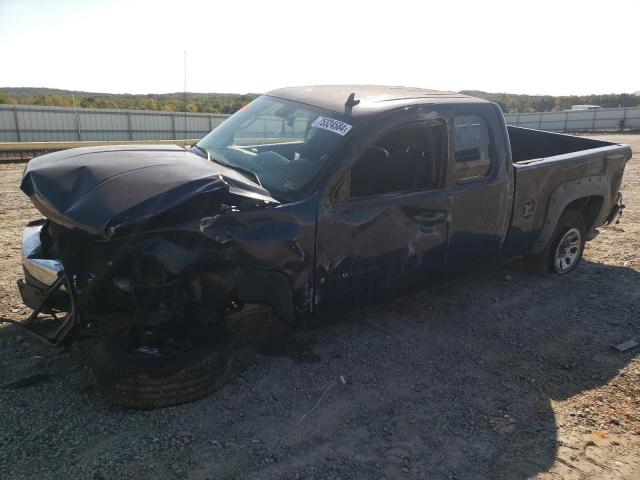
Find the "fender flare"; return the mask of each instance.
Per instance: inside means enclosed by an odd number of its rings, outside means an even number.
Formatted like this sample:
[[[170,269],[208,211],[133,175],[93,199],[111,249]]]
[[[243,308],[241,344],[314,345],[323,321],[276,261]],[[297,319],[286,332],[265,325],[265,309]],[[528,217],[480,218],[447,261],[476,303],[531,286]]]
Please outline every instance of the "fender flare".
[[[610,188],[606,175],[596,175],[577,179],[560,185],[551,193],[547,206],[547,211],[543,225],[534,244],[526,254],[535,256],[542,253],[550,241],[560,217],[568,205],[574,201],[583,198],[597,196],[601,196],[604,200],[600,211],[596,217],[594,225],[599,225],[603,223],[603,217],[606,216],[607,210],[606,206],[610,197]]]

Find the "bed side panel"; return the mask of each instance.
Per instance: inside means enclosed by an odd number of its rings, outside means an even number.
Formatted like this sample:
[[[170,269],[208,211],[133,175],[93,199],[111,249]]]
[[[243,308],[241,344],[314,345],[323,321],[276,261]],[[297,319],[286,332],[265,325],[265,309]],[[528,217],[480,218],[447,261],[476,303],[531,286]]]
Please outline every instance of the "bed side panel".
[[[548,158],[522,165],[515,164],[516,193],[511,227],[505,243],[504,252],[508,254],[529,253],[536,254],[543,249],[563,210],[571,201],[589,196],[600,195],[605,199],[594,226],[601,225],[610,209],[617,193],[626,161],[630,158],[630,149],[622,144],[599,148]]]

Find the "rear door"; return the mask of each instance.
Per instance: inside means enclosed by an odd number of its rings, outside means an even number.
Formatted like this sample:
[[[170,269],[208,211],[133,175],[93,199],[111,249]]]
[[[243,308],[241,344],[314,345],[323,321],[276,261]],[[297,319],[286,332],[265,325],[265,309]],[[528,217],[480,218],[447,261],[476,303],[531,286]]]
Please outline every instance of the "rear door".
[[[443,271],[445,264],[452,197],[443,189],[447,160],[447,126],[445,120],[433,119],[414,121],[389,127],[374,139],[365,143],[358,158],[348,171],[340,194],[320,208],[317,227],[316,268],[315,272],[316,304],[320,311],[339,306],[355,306],[383,301],[403,290],[412,290]]]
[[[508,153],[508,144],[504,137],[504,126],[492,104],[467,107],[453,107],[453,161],[450,166],[449,187],[453,195],[451,210],[452,215],[451,234],[447,263],[449,270],[461,270],[478,261],[498,256],[507,233],[513,198],[513,183],[511,179],[512,167]]]

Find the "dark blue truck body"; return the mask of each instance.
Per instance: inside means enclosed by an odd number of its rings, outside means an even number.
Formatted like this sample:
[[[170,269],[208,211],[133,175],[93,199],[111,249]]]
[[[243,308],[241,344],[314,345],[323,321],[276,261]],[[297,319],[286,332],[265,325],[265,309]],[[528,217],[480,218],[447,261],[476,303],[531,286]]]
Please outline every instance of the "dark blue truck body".
[[[36,225],[43,245],[30,259],[59,258],[63,269],[75,277],[87,316],[117,308],[144,322],[161,323],[162,316],[137,297],[157,283],[156,304],[163,303],[171,293],[167,285],[176,280],[185,284],[189,316],[200,319],[242,304],[255,302],[272,306],[280,317],[292,325],[334,308],[344,308],[382,301],[479,261],[507,255],[537,255],[545,248],[562,213],[570,206],[583,214],[589,234],[615,217],[620,208],[619,193],[624,166],[631,156],[629,147],[601,141],[507,126],[498,105],[454,93],[387,87],[347,86],[290,88],[271,92],[266,96],[315,107],[351,127],[334,152],[305,188],[291,196],[277,195],[236,170],[207,161],[200,154],[177,147],[94,147],[50,154],[33,160],[27,168],[21,187],[48,220]],[[407,125],[428,126],[435,152],[429,155],[432,172],[429,188],[408,188],[369,195],[355,183],[372,180],[356,170],[357,163],[386,134]],[[48,286],[26,262],[23,296],[27,304],[38,303],[32,291]],[[398,173],[389,169],[369,174],[377,183]],[[457,129],[469,128],[465,148],[457,143]],[[282,143],[268,148],[283,155],[293,146]],[[481,174],[461,179],[464,168],[483,169]],[[397,158],[416,157],[409,146],[403,146]],[[473,146],[480,123],[487,135]],[[376,147],[388,161],[388,148]],[[254,147],[253,155],[262,153],[265,147]]]

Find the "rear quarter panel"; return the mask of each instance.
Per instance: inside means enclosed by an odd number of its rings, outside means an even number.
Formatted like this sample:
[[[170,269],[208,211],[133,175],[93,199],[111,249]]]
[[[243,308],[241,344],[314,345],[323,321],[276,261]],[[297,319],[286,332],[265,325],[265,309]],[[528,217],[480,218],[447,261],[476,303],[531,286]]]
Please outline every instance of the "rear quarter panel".
[[[504,249],[505,254],[539,253],[544,247],[566,205],[577,199],[600,194],[604,199],[601,210],[592,226],[594,228],[603,224],[619,190],[625,165],[631,156],[631,149],[625,145],[614,145],[541,159],[514,165],[516,191],[511,225]]]

